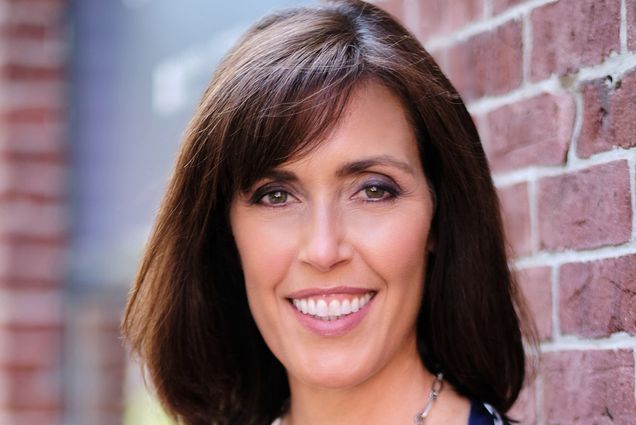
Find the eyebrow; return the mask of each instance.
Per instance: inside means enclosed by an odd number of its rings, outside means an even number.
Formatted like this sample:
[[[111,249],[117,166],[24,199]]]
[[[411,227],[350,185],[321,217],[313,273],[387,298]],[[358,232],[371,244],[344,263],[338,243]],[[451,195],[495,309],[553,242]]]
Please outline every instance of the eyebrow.
[[[389,155],[380,155],[346,163],[337,169],[336,176],[343,177],[361,173],[374,166],[389,166],[397,168],[414,176],[415,172],[412,166]],[[298,181],[297,175],[292,172],[284,170],[273,169],[266,172],[263,177],[277,181],[284,181],[293,182]]]
[[[344,164],[337,170],[336,175],[340,177],[360,173],[374,166],[389,166],[397,168],[414,176],[415,172],[412,166],[389,155],[380,155]]]

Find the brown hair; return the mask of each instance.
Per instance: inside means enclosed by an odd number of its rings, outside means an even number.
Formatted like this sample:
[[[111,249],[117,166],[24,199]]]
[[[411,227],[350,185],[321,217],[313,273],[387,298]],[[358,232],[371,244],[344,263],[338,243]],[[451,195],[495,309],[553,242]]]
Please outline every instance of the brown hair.
[[[417,323],[418,344],[423,362],[431,372],[442,371],[461,394],[493,404],[501,413],[508,410],[517,397],[524,380],[524,352],[518,314],[526,315],[508,267],[497,197],[476,128],[459,95],[421,44],[390,16],[373,5],[358,0],[335,1],[318,7],[292,9],[270,15],[253,26],[226,56],[217,69],[190,124],[129,300],[123,324],[124,335],[145,364],[165,408],[185,424],[268,424],[280,414],[289,393],[285,370],[267,347],[257,329],[247,303],[241,267],[228,219],[229,203],[238,190],[246,190],[268,170],[316,146],[337,123],[353,89],[364,80],[375,80],[390,89],[402,100],[416,132],[421,161],[437,199],[433,227],[436,237],[436,252],[430,255],[423,300]]]

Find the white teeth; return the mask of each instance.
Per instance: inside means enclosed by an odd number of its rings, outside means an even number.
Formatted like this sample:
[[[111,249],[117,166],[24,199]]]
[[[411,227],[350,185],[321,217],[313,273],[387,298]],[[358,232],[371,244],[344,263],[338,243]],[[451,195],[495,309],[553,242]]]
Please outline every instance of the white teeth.
[[[337,300],[332,300],[329,304],[329,308],[328,313],[329,311],[329,316],[339,316],[341,315],[340,302]]]
[[[352,312],[356,312],[359,310],[360,306],[359,300],[358,298],[354,298],[351,303],[351,308]]]
[[[317,313],[316,303],[313,299],[309,299],[308,304],[308,314],[311,315],[316,315]]]
[[[301,299],[293,299],[292,302],[295,308],[304,314],[314,316],[326,320],[336,320],[345,315],[357,312],[362,308],[373,298],[373,294],[370,292],[362,296],[349,299],[344,299],[341,301],[337,299],[332,299],[328,304],[325,298],[320,298],[316,300],[311,298]]]
[[[342,303],[341,308],[341,312],[343,315],[350,314],[351,312],[351,305],[349,300],[345,299]]]
[[[328,308],[326,303],[325,300],[321,299],[316,302],[316,315],[323,318],[328,316]]]

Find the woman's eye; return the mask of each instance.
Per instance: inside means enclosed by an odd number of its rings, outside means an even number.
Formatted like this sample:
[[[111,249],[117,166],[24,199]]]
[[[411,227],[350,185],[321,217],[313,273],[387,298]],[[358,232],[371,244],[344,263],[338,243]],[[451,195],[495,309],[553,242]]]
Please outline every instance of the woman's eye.
[[[364,189],[366,197],[370,199],[381,199],[385,197],[386,191],[382,188],[378,186],[374,185],[373,186],[369,186]]]
[[[373,202],[387,200],[393,198],[397,195],[397,191],[383,185],[375,184],[369,184],[363,188],[360,192],[365,200]]]
[[[289,193],[281,190],[275,190],[265,194],[265,195],[261,197],[261,202],[267,205],[281,205],[287,203],[289,197]]]

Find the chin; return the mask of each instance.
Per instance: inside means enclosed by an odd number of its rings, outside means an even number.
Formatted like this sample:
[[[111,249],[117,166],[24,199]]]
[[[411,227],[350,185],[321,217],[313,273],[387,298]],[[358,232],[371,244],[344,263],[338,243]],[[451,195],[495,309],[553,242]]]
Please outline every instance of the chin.
[[[305,383],[314,387],[330,389],[342,389],[351,388],[361,384],[371,377],[374,373],[374,369],[368,360],[366,361],[351,353],[347,354],[338,354],[332,353],[319,356],[311,356],[312,361],[303,364],[295,378]]]

